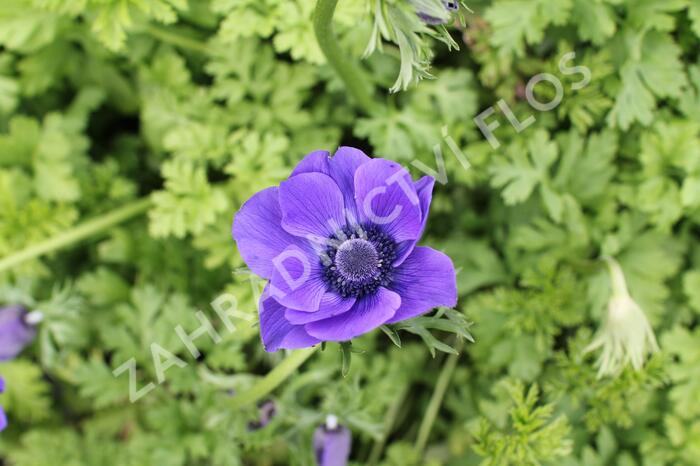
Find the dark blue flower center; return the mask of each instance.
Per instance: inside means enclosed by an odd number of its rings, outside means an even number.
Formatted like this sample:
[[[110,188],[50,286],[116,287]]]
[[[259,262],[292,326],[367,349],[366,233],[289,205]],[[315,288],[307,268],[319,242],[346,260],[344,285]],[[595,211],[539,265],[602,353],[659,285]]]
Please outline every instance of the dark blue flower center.
[[[359,238],[344,241],[338,248],[336,253],[335,262],[337,270],[341,276],[349,280],[356,281],[365,281],[376,277],[379,272],[378,254],[373,244],[366,240]]]
[[[327,284],[343,297],[361,297],[372,293],[382,286],[388,285],[391,281],[392,264],[396,257],[396,243],[387,235],[375,226],[351,228],[347,227],[329,239],[330,246],[326,250],[322,262],[324,269],[324,277]]]

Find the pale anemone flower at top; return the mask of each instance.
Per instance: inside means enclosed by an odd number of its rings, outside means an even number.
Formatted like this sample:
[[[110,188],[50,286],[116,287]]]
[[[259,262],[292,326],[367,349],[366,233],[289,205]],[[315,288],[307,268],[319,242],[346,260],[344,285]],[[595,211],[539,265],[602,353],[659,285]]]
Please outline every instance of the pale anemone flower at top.
[[[432,0],[411,0],[411,3],[415,9],[418,16],[424,23],[431,25],[447,24],[452,16],[452,13],[459,10],[459,1],[442,0],[439,2]]]
[[[607,314],[602,328],[592,343],[584,351],[589,352],[603,348],[598,361],[598,377],[617,374],[629,363],[636,371],[643,367],[647,355],[659,351],[659,347],[652,328],[644,312],[634,299],[630,295],[622,269],[617,261],[610,257],[604,257],[611,278],[612,292],[608,305]]]

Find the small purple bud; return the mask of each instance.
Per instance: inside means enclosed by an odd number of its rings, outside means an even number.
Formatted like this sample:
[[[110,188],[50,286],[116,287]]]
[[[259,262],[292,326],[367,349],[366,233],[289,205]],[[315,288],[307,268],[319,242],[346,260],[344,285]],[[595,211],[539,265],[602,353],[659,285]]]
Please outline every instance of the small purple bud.
[[[18,305],[13,305],[0,308],[0,361],[5,361],[15,358],[26,346],[32,342],[36,334],[36,330],[34,326],[41,320],[41,314],[37,311],[30,313],[22,306]]]
[[[252,431],[260,429],[268,425],[275,416],[276,414],[276,403],[272,400],[267,400],[259,406],[259,417],[258,421],[253,422],[249,423],[248,428]]]
[[[352,440],[351,433],[346,427],[338,425],[338,420],[334,415],[328,415],[325,425],[319,427],[315,430],[313,442],[317,464],[317,466],[345,466],[347,465],[350,454]]]
[[[274,400],[267,400],[258,406],[258,420],[249,422],[248,427],[248,431],[256,431],[268,425],[276,415],[276,404]],[[225,393],[229,396],[235,396],[237,392],[233,389],[228,389]]]
[[[1,405],[0,407],[0,431],[2,431],[7,427],[8,423],[7,418],[3,409]],[[5,384],[4,380],[1,376],[0,379],[0,393],[3,393],[5,389]]]

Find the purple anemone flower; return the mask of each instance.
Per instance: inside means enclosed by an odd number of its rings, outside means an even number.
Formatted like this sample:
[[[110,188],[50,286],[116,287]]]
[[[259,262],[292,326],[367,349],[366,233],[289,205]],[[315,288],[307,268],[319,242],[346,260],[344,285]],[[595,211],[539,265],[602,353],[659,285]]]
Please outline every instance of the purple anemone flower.
[[[426,5],[424,0],[412,0],[412,4],[416,10],[416,13],[426,24],[435,25],[445,24],[449,21],[450,13],[459,10],[459,1],[442,0],[442,3],[447,14],[441,14],[437,17],[436,14],[443,13],[431,10],[432,4],[431,2],[430,6]]]
[[[352,444],[351,432],[346,428],[338,424],[335,416],[329,416],[326,424],[317,428],[314,433],[313,445],[317,464],[317,466],[347,466]]]
[[[1,405],[0,407],[0,431],[2,431],[7,427],[8,423],[6,415]],[[4,380],[0,375],[0,394],[4,392],[5,388],[5,384]]]
[[[358,149],[341,146],[332,158],[327,151],[311,152],[300,162],[286,181],[257,193],[242,206],[233,223],[233,235],[243,259],[253,272],[270,281],[262,293],[259,307],[262,342],[267,351],[308,347],[323,341],[347,341],[385,324],[416,317],[436,307],[456,305],[457,295],[455,269],[448,256],[431,248],[415,246],[426,225],[435,179],[426,176],[414,182],[405,168],[390,160],[370,158]]]
[[[15,358],[23,349],[27,345],[32,342],[36,334],[36,330],[33,324],[34,320],[24,307],[19,305],[13,305],[0,308],[0,361],[5,361]]]

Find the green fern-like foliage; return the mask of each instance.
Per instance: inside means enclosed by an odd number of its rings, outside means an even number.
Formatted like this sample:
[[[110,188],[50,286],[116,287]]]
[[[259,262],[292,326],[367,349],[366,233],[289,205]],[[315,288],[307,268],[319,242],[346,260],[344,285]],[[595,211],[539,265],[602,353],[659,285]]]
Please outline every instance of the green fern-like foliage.
[[[314,0],[1,0],[0,5],[0,305],[19,304],[42,315],[35,337],[16,358],[0,363],[5,389],[0,402],[10,424],[0,435],[0,463],[10,466],[174,465],[187,466],[313,466],[313,432],[331,414],[352,431],[351,465],[414,466],[697,466],[700,455],[700,242],[700,3],[696,0],[465,0],[447,10],[442,0],[338,0],[332,30],[344,57],[359,73],[377,108],[363,111],[314,38]],[[296,353],[264,353],[259,336],[258,303],[265,281],[247,269],[231,236],[232,216],[253,194],[284,180],[307,152],[349,145],[404,164],[415,178],[429,173],[437,179],[422,243],[446,252],[457,269],[459,304],[376,330],[348,344],[327,343],[258,401],[232,408],[235,399],[265,380],[266,375]],[[612,375],[598,376],[599,352],[590,346],[605,328],[614,286],[602,257],[618,262],[629,297],[648,321],[660,351],[645,356],[642,367],[621,367]],[[67,236],[136,203],[140,212],[73,242]],[[539,82],[528,96],[528,81],[542,72],[562,85],[562,100],[552,111],[538,111],[529,101],[548,102],[558,96],[553,82]],[[193,335],[205,317],[221,337],[197,336],[198,356],[185,347],[175,328]],[[211,303],[219,297],[235,296],[236,330],[229,331]],[[488,110],[496,148],[473,119]],[[275,417],[259,429],[259,403],[274,402]],[[432,25],[416,14],[420,7],[436,16]],[[132,404],[131,390],[144,394]]]

